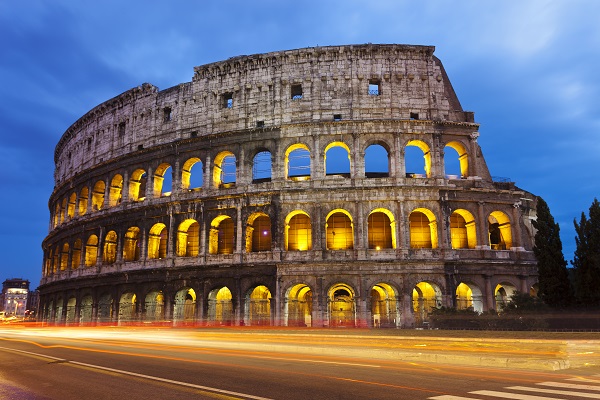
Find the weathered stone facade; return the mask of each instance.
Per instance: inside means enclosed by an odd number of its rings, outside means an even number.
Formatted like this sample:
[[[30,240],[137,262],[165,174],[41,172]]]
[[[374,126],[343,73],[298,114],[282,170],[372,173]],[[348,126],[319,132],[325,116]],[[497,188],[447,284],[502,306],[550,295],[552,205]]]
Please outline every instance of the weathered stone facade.
[[[161,91],[146,83],[97,106],[73,124],[64,134],[55,149],[55,189],[49,200],[51,218],[48,237],[43,241],[44,261],[40,303],[45,320],[69,323],[142,319],[212,323],[329,326],[340,325],[409,327],[425,323],[433,306],[472,307],[480,312],[495,307],[515,290],[529,292],[537,281],[532,247],[534,196],[507,182],[493,182],[477,142],[478,128],[472,113],[463,111],[433,46],[359,45],[311,48],[237,57],[195,68],[192,81]],[[423,151],[423,172],[407,170],[405,152],[408,147]],[[446,171],[447,152],[457,154],[460,172],[450,176]],[[369,165],[386,157],[387,167],[379,170]]]

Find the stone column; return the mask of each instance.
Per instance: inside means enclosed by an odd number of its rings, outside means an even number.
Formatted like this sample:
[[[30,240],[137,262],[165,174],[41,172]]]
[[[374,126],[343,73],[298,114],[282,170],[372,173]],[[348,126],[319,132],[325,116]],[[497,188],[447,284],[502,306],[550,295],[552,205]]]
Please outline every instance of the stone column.
[[[493,289],[491,285],[491,275],[486,274],[485,276],[484,274],[485,296],[485,307],[484,311],[495,309]]]
[[[479,221],[477,225],[477,230],[476,228],[477,234],[478,248],[485,249],[489,250],[490,249],[488,233],[489,229],[488,228],[487,220],[484,213],[484,209],[485,203],[483,202],[478,202],[478,219]]]

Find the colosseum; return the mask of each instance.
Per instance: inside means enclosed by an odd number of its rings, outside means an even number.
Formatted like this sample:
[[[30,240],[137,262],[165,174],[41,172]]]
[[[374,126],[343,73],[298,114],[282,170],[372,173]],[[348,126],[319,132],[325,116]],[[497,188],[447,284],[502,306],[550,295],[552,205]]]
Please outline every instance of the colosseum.
[[[44,255],[40,308],[43,320],[53,323],[125,323],[136,321],[222,325],[405,327],[426,326],[432,310],[441,306],[482,311],[499,308],[515,292],[536,291],[537,271],[532,249],[536,198],[507,179],[492,179],[478,142],[479,128],[472,112],[464,111],[433,46],[367,44],[319,47],[240,56],[194,68],[192,80],[162,91],[147,82],[93,108],[66,130],[55,148],[55,187],[49,199],[50,218],[49,233],[42,244]]]

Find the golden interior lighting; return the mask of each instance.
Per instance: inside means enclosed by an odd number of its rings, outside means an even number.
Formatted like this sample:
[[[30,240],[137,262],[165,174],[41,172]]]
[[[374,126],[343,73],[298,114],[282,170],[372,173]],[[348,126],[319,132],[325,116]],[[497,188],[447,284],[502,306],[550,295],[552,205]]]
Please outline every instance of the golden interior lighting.
[[[409,217],[410,241],[410,245],[412,249],[433,248],[437,248],[437,225],[435,217],[431,211],[423,208],[418,208],[411,213]]]
[[[327,218],[326,230],[327,250],[346,250],[353,249],[353,225],[349,214],[344,210],[335,210],[330,212]]]
[[[427,178],[431,177],[431,155],[429,146],[425,142],[418,140],[410,140],[405,146],[414,146],[419,148],[423,152],[424,164],[423,166],[425,175]]]
[[[142,169],[136,169],[131,175],[129,186],[129,197],[131,201],[141,201],[145,198],[146,190],[146,186],[147,176],[146,172]]]
[[[488,230],[490,248],[494,250],[509,250],[512,246],[512,234],[510,221],[507,215],[500,211],[494,211],[489,215],[488,220],[489,225]]]
[[[304,251],[312,249],[312,229],[310,217],[303,211],[296,210],[288,215],[286,219],[286,231],[285,235],[286,243],[286,250],[291,251]]]

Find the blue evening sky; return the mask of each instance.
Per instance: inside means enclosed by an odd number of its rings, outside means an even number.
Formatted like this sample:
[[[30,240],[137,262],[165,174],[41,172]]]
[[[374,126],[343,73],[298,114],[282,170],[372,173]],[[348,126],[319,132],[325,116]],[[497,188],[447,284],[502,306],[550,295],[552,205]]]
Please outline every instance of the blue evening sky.
[[[208,1],[23,0],[0,1],[0,157],[3,161],[1,185],[0,280],[17,277],[31,280],[31,289],[38,286],[42,268],[41,243],[49,228],[48,199],[53,189],[53,150],[60,137],[71,124],[96,105],[146,81],[164,89],[192,79],[193,67],[239,55],[317,46],[374,43],[434,45],[464,109],[475,112],[475,121],[481,124],[479,142],[492,175],[511,178],[520,187],[546,199],[560,227],[566,259],[572,259],[575,245],[573,223],[600,193],[600,0],[522,0],[326,1]]]

